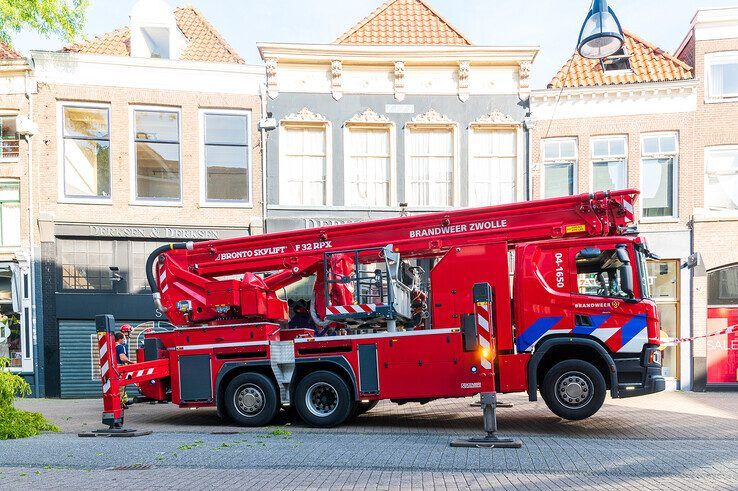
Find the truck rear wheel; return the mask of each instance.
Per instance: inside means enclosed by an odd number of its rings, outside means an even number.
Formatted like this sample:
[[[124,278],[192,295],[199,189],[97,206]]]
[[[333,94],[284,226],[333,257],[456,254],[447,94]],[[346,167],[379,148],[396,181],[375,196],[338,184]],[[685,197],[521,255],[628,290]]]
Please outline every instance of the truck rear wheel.
[[[229,416],[240,425],[247,426],[263,426],[269,424],[275,417],[279,408],[277,391],[270,379],[260,373],[243,373],[236,376],[226,387],[224,403]]]
[[[600,409],[604,401],[607,389],[604,377],[596,367],[589,363],[581,360],[567,360],[556,364],[545,375],[541,389],[543,398],[550,410],[560,417],[571,420],[581,420],[590,417]]]
[[[294,400],[296,409],[303,421],[314,427],[332,427],[342,424],[353,413],[354,403],[352,394],[347,383],[338,375],[329,371],[318,371],[305,376],[296,387]]]

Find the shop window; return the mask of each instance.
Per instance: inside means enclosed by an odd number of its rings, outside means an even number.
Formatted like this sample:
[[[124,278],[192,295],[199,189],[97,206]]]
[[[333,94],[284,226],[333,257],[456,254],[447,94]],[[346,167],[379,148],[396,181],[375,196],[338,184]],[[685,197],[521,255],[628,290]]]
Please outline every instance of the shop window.
[[[81,107],[64,105],[62,109],[63,178],[63,195],[68,198],[110,198],[111,190],[109,111],[107,107]]]
[[[21,242],[20,231],[21,222],[20,209],[20,184],[18,180],[0,180],[0,246],[6,247],[11,246],[19,246]]]
[[[61,270],[62,290],[85,290],[112,291],[112,286],[110,276],[110,266],[114,266],[114,242],[107,240],[79,240],[61,239],[57,241],[59,249],[58,253],[61,260]]]
[[[390,205],[391,159],[390,126],[374,127],[366,127],[351,125],[347,127],[345,144],[346,166],[346,175],[345,204],[351,206],[378,206],[385,207]]]
[[[677,136],[675,132],[666,134],[647,134],[642,136],[641,186],[643,217],[675,217],[677,213],[675,206],[676,202],[678,169],[677,164]]]
[[[0,161],[13,161],[19,159],[19,136],[16,127],[16,115],[11,116],[0,116]]]
[[[180,135],[179,128],[179,112],[170,110],[134,110],[134,121],[135,167],[136,178],[135,197],[139,200],[179,200],[181,196]]]
[[[711,210],[733,212],[738,211],[738,146],[726,146],[724,147],[705,148],[705,207]]]
[[[280,133],[280,150],[282,154],[280,161],[280,191],[279,196],[280,204],[313,206],[327,204],[327,126],[322,124],[318,125],[309,125],[291,124],[283,127]]]
[[[225,112],[207,112],[203,115],[204,133],[204,147],[205,201],[213,203],[249,203],[251,199],[250,186],[250,118],[247,113]]]
[[[735,100],[738,96],[738,52],[708,53],[705,58],[707,81],[707,98],[711,101]]]
[[[165,242],[131,241],[129,245],[130,256],[129,261],[129,291],[132,293],[146,293],[151,291],[146,276],[146,272],[145,265],[149,255],[156,248],[167,243]]]
[[[576,188],[577,160],[577,140],[573,137],[563,139],[549,139],[543,140],[542,147],[543,162],[542,167],[543,179],[542,177],[543,197],[550,198],[573,195]]]
[[[588,254],[578,253],[576,257],[577,277],[577,288],[579,294],[604,297],[625,298],[629,296],[624,290],[621,274],[621,268],[626,265],[618,259],[618,252],[614,249],[595,252]]]
[[[730,326],[738,325],[738,264],[735,264],[708,272],[708,298],[707,321],[707,335],[719,332]],[[738,331],[729,334],[717,335],[710,337],[706,340],[707,348],[707,380],[708,384],[727,385],[738,385]]]
[[[10,266],[0,266],[0,358],[10,358],[10,368],[21,368],[23,359],[22,327],[20,290],[18,284],[20,279]]]
[[[455,156],[454,133],[453,128],[425,128],[418,126],[408,130],[408,150],[406,160],[407,169],[406,190],[406,198],[410,206],[429,207],[447,207],[453,205],[454,164]]]
[[[623,189],[627,187],[627,166],[626,162],[627,148],[626,136],[609,136],[607,137],[599,137],[591,139],[591,192]]]
[[[516,201],[517,147],[517,135],[514,129],[496,129],[480,127],[473,127],[470,134],[469,163],[469,206],[481,206],[511,203]]]

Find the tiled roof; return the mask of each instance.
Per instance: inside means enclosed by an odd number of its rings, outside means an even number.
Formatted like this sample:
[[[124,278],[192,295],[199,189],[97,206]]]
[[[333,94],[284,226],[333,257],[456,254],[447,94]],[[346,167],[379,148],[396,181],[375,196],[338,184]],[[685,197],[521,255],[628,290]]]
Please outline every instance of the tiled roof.
[[[0,60],[11,60],[22,59],[22,56],[5,43],[0,42]]]
[[[187,40],[187,44],[180,57],[181,60],[193,61],[243,64],[244,60],[237,53],[220,35],[217,31],[196,8],[188,6],[175,8],[174,13],[177,25],[184,36]],[[79,43],[65,47],[62,51],[104,55],[125,56],[130,56],[130,30],[127,26]]]
[[[472,43],[439,14],[432,9],[424,0],[389,0],[337,39],[333,44],[384,45],[471,45]]]
[[[585,59],[576,52],[563,66],[549,84],[549,88],[601,86],[637,83],[671,81],[693,79],[692,67],[668,53],[627,31],[624,31],[626,53],[630,55],[630,71],[610,74],[604,73],[599,60]]]

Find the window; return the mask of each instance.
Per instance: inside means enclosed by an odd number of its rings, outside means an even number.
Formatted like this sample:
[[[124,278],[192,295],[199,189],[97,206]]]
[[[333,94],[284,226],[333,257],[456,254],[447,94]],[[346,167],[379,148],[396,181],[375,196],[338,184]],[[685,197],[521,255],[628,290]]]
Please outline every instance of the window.
[[[609,250],[601,250],[592,248],[583,250],[576,255],[578,293],[586,295],[607,297],[626,298],[630,296],[625,292],[628,288],[625,282],[626,278],[623,274],[624,268],[630,268],[630,264],[622,261],[619,257],[618,251],[613,249]]]
[[[630,57],[628,53],[627,54],[624,46],[609,57],[600,60],[601,65],[604,72],[609,75],[614,75],[629,71],[631,70]]]
[[[667,134],[648,134],[642,136],[641,188],[642,192],[642,208],[644,217],[671,217],[676,216],[677,174],[677,156],[678,150],[676,132]]]
[[[568,138],[566,139],[555,139],[543,140],[542,148],[543,160],[543,177],[542,181],[543,193],[543,198],[549,198],[574,195],[576,187],[577,161],[577,142],[575,138]]]
[[[250,136],[250,123],[248,114],[226,113],[204,113],[204,144],[205,200],[211,202],[228,202],[249,203],[251,199],[250,186],[250,150],[249,146]]]
[[[18,180],[0,180],[0,246],[19,246],[21,242],[20,231],[21,224],[20,207],[20,185]]]
[[[179,130],[179,112],[163,110],[134,110],[134,119],[135,169],[136,175],[135,198],[142,200],[179,200],[181,195],[181,188]]]
[[[147,281],[145,264],[151,252],[159,246],[167,244],[166,242],[134,241],[129,241],[129,262],[128,275],[129,291],[132,293],[150,293],[150,287]]]
[[[705,207],[711,210],[735,212],[738,208],[738,147],[715,147],[705,149]]]
[[[390,130],[389,126],[379,127],[367,127],[348,125],[346,133],[345,151],[346,155],[346,178],[345,201],[346,205],[369,206],[390,206],[390,174],[391,157]]]
[[[626,158],[627,148],[626,139],[623,135],[613,137],[598,137],[591,140],[592,176],[591,191],[602,191],[623,189],[627,187],[627,173]]]
[[[722,52],[720,53],[711,53],[706,55],[707,94],[709,99],[716,100],[733,99],[738,97],[738,52]]]
[[[61,258],[62,278],[62,289],[69,290],[93,290],[108,291],[112,290],[109,267],[114,265],[113,252],[114,242],[109,240],[78,240],[58,239],[59,254]]]
[[[416,127],[409,130],[408,135],[406,198],[410,206],[448,207],[453,204],[454,134],[453,128],[428,128]]]
[[[63,135],[63,196],[70,198],[100,198],[109,199],[111,195],[109,108],[93,107],[62,106]]]
[[[738,264],[725,267],[708,272],[708,304],[715,307],[726,306],[738,306]]]
[[[0,160],[16,160],[19,156],[19,137],[16,128],[16,116],[0,116]]]
[[[280,134],[280,146],[284,155],[280,160],[280,180],[282,184],[280,191],[280,203],[292,205],[325,205],[327,201],[327,126],[322,124],[318,125],[283,125],[283,130]]]
[[[473,127],[470,136],[470,154],[469,177],[470,181],[469,198],[469,206],[478,206],[504,204],[516,201],[517,138],[515,130],[511,129],[504,130],[479,127]]]

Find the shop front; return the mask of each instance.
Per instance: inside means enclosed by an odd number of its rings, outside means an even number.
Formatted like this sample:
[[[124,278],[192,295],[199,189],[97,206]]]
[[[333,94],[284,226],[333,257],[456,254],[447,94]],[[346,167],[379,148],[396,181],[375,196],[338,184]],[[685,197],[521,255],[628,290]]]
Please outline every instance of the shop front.
[[[68,398],[77,397],[96,397],[100,393],[94,321],[95,316],[102,313],[113,314],[118,322],[131,324],[135,329],[131,341],[134,346],[138,335],[146,328],[165,329],[170,327],[165,316],[154,307],[145,273],[145,263],[150,251],[163,244],[175,241],[196,241],[229,238],[249,235],[249,228],[160,227],[148,225],[129,225],[56,223],[54,229],[55,241],[45,245],[44,270],[44,334],[46,385],[46,395]]]
[[[710,334],[722,331],[729,327],[738,325],[738,263],[708,271],[708,297],[707,320],[707,333]],[[707,385],[711,388],[738,388],[738,334],[735,330],[731,333],[709,337],[707,341]]]

